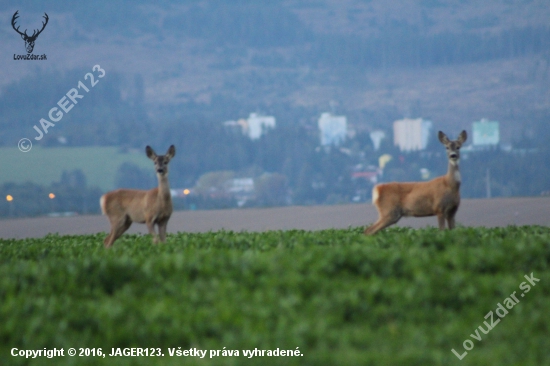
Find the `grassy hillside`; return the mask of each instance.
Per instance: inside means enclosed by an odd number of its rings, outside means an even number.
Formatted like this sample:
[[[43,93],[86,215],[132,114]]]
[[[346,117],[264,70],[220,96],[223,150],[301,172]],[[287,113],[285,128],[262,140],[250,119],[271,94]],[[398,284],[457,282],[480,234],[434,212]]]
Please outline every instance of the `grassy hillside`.
[[[550,318],[546,309],[550,298],[550,229],[532,226],[491,229],[460,228],[453,231],[390,229],[374,237],[364,237],[359,229],[317,231],[221,232],[170,235],[166,244],[153,246],[149,237],[126,235],[109,251],[102,248],[103,235],[77,236],[50,236],[40,239],[0,240],[0,362],[4,365],[67,365],[71,364],[164,365],[267,365],[541,365],[548,359]],[[9,355],[13,346],[19,349],[70,348],[99,348],[109,356],[112,348],[138,347],[160,348],[161,357],[68,357],[27,360]],[[271,357],[245,357],[243,350],[299,350],[299,356]],[[177,348],[207,351],[205,358],[169,356]],[[494,327],[486,334],[478,328],[488,329],[484,323],[492,312]],[[239,352],[238,356],[221,356],[229,350]],[[518,303],[510,303],[512,295],[517,297]],[[464,357],[460,362],[452,349]],[[219,349],[219,357],[209,355]],[[464,356],[464,343],[470,350]],[[507,305],[506,313],[499,307]]]
[[[96,186],[104,190],[109,190],[115,188],[115,174],[122,163],[129,162],[137,165],[143,169],[149,169],[154,176],[153,166],[149,159],[145,156],[145,152],[138,151],[126,153],[115,147],[91,147],[43,148],[34,145],[29,152],[23,153],[17,148],[0,148],[0,185],[8,182],[23,183],[28,181],[42,185],[47,185],[52,182],[59,181],[63,171],[69,171],[79,169],[83,171],[86,176],[88,186]]]

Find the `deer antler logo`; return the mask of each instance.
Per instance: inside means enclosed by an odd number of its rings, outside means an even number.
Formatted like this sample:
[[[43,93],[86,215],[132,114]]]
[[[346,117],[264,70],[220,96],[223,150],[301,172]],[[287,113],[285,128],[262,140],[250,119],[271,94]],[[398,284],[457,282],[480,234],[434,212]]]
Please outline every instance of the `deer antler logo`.
[[[44,16],[45,20],[42,24],[43,24],[42,29],[38,30],[34,30],[33,34],[31,36],[27,35],[27,29],[22,33],[19,29],[18,25],[16,29],[16,21],[19,16],[17,10],[13,15],[11,23],[14,30],[21,35],[21,37],[25,42],[25,46],[28,54],[31,54],[34,48],[35,42],[39,34],[43,31],[47,24],[49,19],[49,18],[46,12]]]

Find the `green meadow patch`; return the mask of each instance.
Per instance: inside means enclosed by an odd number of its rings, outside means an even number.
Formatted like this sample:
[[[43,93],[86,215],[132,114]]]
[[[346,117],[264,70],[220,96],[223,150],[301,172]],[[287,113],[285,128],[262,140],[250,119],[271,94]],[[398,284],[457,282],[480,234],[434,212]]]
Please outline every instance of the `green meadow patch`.
[[[261,233],[223,231],[197,234],[183,233],[169,235],[165,244],[153,245],[149,236],[125,235],[109,250],[103,249],[104,234],[81,236],[48,236],[42,239],[0,240],[0,365],[432,365],[541,365],[548,361],[550,321],[550,228],[533,226],[509,228],[460,228],[450,231],[390,228],[372,237],[363,237],[361,228],[317,231],[272,231]],[[64,356],[25,358],[25,350],[46,351],[63,349]],[[78,355],[68,356],[68,348],[74,348]]]
[[[86,177],[88,187],[98,187],[105,191],[114,189],[116,173],[123,162],[133,163],[143,169],[152,170],[150,161],[146,158],[144,150],[125,152],[116,147],[55,147],[43,148],[36,143],[29,152],[21,152],[17,147],[9,148],[0,148],[0,167],[5,171],[10,171],[9,175],[0,176],[0,186],[9,182],[20,183],[30,182],[41,185],[59,181],[63,171],[82,170]]]

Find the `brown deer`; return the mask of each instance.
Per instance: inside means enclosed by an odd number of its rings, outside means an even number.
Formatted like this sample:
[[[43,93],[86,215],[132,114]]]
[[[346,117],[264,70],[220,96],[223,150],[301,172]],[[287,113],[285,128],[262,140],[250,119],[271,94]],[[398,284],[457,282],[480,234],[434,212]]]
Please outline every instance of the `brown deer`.
[[[159,236],[161,242],[164,242],[166,237],[166,227],[172,213],[173,209],[168,179],[168,164],[175,154],[175,148],[172,144],[165,155],[157,155],[151,147],[147,146],[145,150],[148,158],[154,161],[155,168],[158,180],[158,187],[150,190],[120,189],[109,192],[103,195],[100,200],[101,212],[108,217],[111,227],[111,231],[104,241],[105,248],[108,248],[131,226],[132,222],[142,223],[146,224],[149,232],[153,237],[153,243],[158,243]],[[155,225],[158,225],[158,238],[155,230]]]
[[[451,141],[443,132],[439,131],[439,140],[446,148],[448,160],[448,170],[446,175],[438,177],[428,182],[411,182],[401,183],[395,182],[375,185],[372,194],[373,202],[379,213],[379,219],[363,232],[367,235],[371,235],[397,222],[403,216],[423,217],[436,215],[438,219],[439,229],[444,231],[446,219],[449,229],[453,229],[455,225],[455,216],[460,203],[460,191],[461,177],[459,169],[460,148],[467,138],[467,131],[462,131],[456,141]]]

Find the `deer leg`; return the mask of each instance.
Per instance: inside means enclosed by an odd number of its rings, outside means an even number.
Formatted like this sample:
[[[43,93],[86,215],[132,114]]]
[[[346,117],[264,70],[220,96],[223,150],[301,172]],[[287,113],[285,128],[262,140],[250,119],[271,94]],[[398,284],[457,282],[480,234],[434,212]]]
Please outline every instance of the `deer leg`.
[[[158,242],[158,238],[154,227],[155,223],[151,220],[152,221],[146,221],[146,224],[150,235],[152,235],[153,241],[154,245],[155,244]]]
[[[115,222],[111,222],[111,231],[109,235],[105,238],[104,242],[104,246],[107,248],[111,247],[114,242],[131,226],[132,221],[128,216],[124,216],[124,217]]]
[[[377,228],[381,225],[381,223],[380,219],[373,224],[364,230],[364,234],[367,235],[372,235],[378,231],[381,230]]]
[[[381,230],[399,221],[402,216],[400,212],[396,211],[393,211],[384,215],[380,215],[379,219],[372,225],[366,229],[365,228],[364,235],[372,235]]]
[[[161,242],[165,242],[166,237],[167,221],[163,221],[163,222],[158,224],[159,235],[160,239]]]
[[[447,218],[447,222],[449,230],[452,230],[455,226],[455,220],[454,216],[451,216]]]
[[[445,229],[445,217],[443,213],[438,213],[440,214],[437,214],[438,223],[440,231]]]
[[[459,206],[455,207],[450,210],[449,211],[446,216],[447,216],[447,222],[449,229],[450,230],[454,228],[455,226],[455,216],[457,212],[458,208],[458,207]]]

